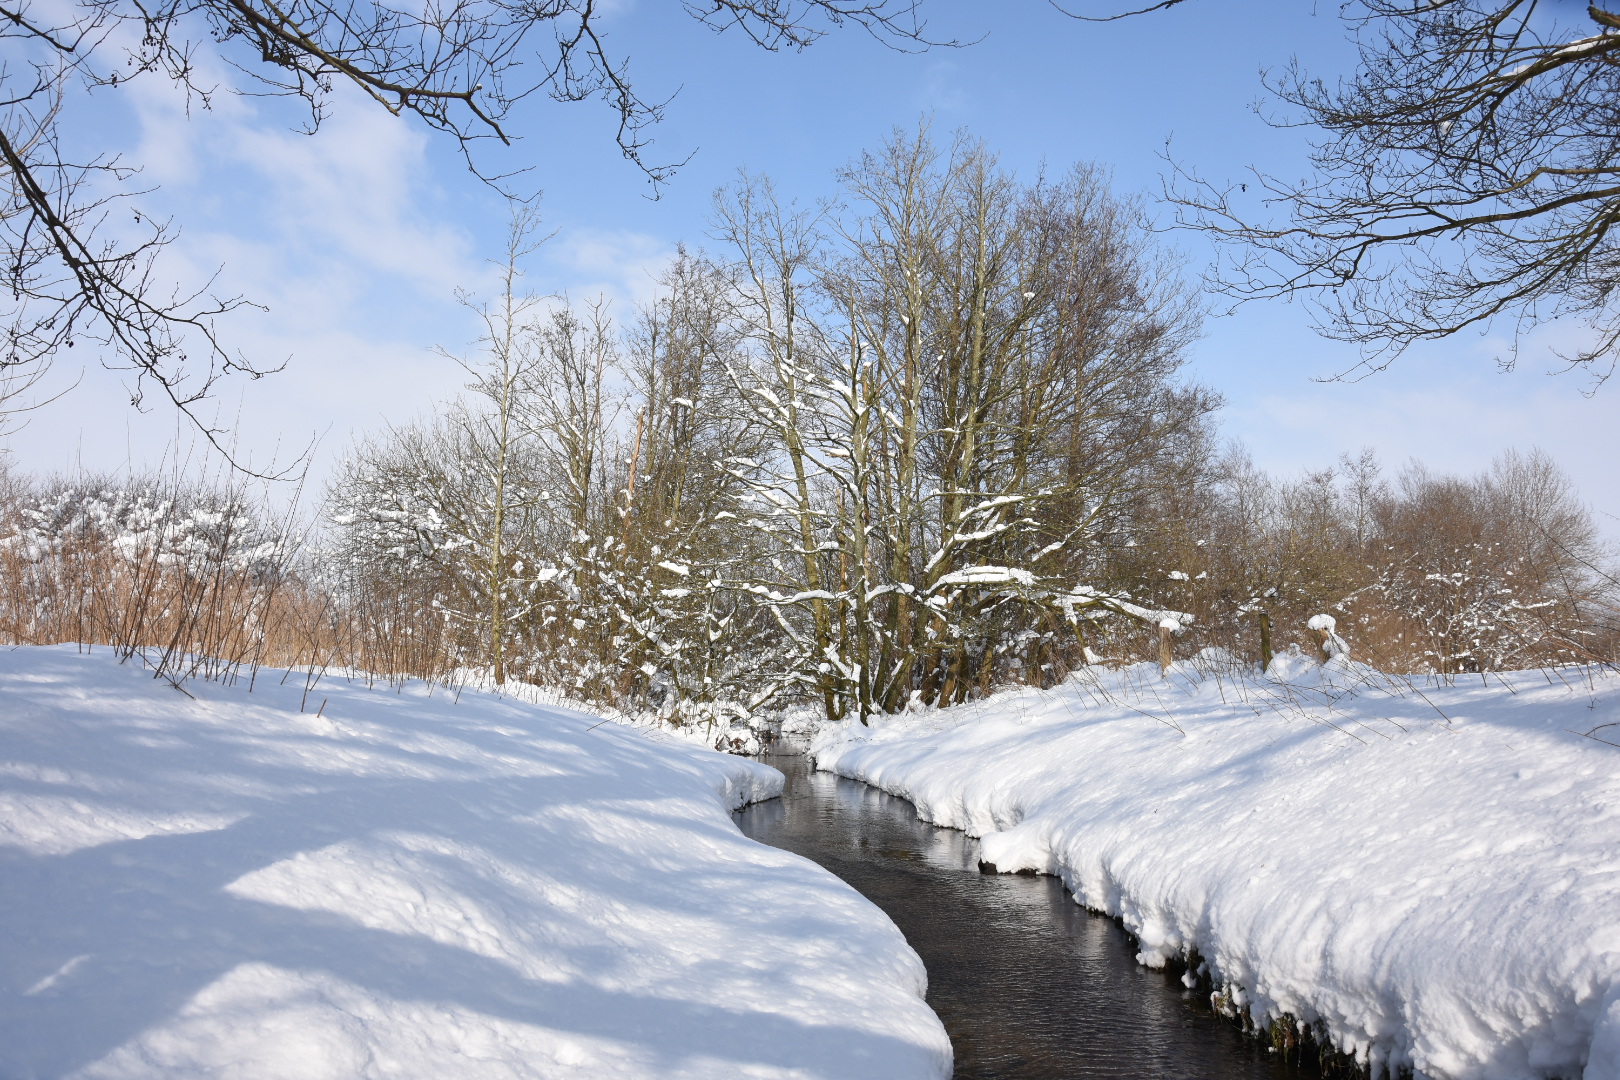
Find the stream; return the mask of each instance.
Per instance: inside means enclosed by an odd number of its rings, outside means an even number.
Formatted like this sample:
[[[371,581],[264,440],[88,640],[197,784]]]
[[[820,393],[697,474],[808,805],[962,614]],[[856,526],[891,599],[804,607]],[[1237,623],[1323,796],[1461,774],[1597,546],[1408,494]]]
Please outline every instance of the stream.
[[[1185,990],[1176,977],[1138,965],[1130,936],[1114,920],[1090,913],[1075,903],[1057,878],[980,874],[976,841],[964,833],[923,823],[910,803],[865,784],[810,769],[806,757],[775,755],[764,758],[788,777],[783,798],[752,805],[736,813],[739,825],[750,838],[809,857],[864,894],[888,914],[926,964],[929,978],[928,1002],[944,1023],[954,1047],[956,1080],[1107,1078],[1228,1080],[1298,1076],[1260,1044],[1211,1012],[1205,993]]]

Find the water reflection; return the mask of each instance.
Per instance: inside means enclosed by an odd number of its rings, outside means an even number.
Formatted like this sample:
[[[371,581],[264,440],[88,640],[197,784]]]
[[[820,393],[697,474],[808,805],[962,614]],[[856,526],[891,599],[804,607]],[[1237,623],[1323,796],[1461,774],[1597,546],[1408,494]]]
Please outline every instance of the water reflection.
[[[789,778],[784,798],[746,808],[736,816],[747,836],[812,858],[855,887],[887,912],[928,966],[930,1002],[951,1035],[959,1080],[1018,1078],[1198,1078],[1212,1080],[1285,1077],[1298,1074],[1210,1013],[1200,995],[1185,991],[1174,979],[1137,965],[1131,940],[1114,921],[1091,915],[1074,903],[1057,879],[978,874],[977,843],[962,833],[929,826],[918,819],[909,803],[864,784],[809,770],[801,757],[767,758]]]

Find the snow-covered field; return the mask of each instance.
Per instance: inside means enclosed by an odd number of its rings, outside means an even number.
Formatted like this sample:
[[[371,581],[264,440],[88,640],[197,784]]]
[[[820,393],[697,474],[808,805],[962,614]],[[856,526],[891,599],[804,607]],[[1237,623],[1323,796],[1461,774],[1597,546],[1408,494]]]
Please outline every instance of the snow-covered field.
[[[1055,690],[1008,693],[968,707],[890,719],[869,732],[843,724],[817,736],[817,766],[867,781],[913,801],[926,819],[983,836],[982,856],[1003,871],[1029,869],[1061,875],[1080,903],[1117,915],[1140,939],[1144,964],[1195,949],[1214,981],[1260,1022],[1285,1014],[1312,1025],[1380,1071],[1406,1066],[1427,1077],[1620,1080],[1620,746],[1620,718],[1620,675],[1573,671],[1460,677],[1455,687],[1394,681],[1337,660],[1325,670],[1297,656],[1284,656],[1267,680],[1187,663],[1161,678],[1156,665],[1081,675]]]
[[[917,958],[880,910],[813,863],[742,838],[728,811],[781,790],[775,770],[569,712],[479,694],[377,689],[326,679],[303,701],[303,677],[261,671],[254,689],[191,682],[188,696],[99,651],[82,656],[73,647],[0,649],[0,1078],[386,1078],[653,1077],[936,1078],[950,1075],[950,1044],[922,997],[926,976]]]

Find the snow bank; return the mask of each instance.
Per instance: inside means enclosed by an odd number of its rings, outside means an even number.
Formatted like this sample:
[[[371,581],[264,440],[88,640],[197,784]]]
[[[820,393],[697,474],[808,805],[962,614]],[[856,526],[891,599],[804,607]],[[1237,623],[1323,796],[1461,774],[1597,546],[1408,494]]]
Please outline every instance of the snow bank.
[[[1265,680],[1179,664],[1162,680],[1155,665],[1086,674],[1053,691],[1009,693],[972,706],[892,720],[868,733],[843,725],[820,734],[813,749],[819,767],[867,781],[913,801],[926,819],[982,836],[982,857],[1003,871],[1029,869],[1061,875],[1080,903],[1122,917],[1151,967],[1192,949],[1259,1023],[1286,1014],[1308,1023],[1379,1071],[1408,1066],[1427,1077],[1620,1079],[1620,749],[1577,732],[1620,741],[1620,676],[1537,672],[1467,677],[1454,687],[1402,683],[1339,660],[1323,670],[1297,656],[1283,656]]]
[[[605,724],[589,716],[466,692],[462,696],[321,682],[301,713],[302,677],[261,672],[254,690],[188,683],[189,697],[130,668],[68,648],[0,650],[0,1069],[4,1078],[386,1078],[655,1077],[932,1078],[950,1075],[950,1044],[924,1000],[923,965],[880,910],[813,863],[742,838],[727,811],[781,791],[782,776],[767,767]]]

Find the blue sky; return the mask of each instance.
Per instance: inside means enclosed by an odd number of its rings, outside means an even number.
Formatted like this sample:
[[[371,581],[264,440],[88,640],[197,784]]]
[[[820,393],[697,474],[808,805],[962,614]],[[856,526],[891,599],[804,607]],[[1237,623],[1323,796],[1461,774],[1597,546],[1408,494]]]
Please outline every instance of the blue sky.
[[[834,170],[890,132],[928,117],[942,135],[960,127],[982,137],[1022,176],[1088,159],[1111,168],[1119,192],[1158,195],[1165,148],[1211,177],[1234,177],[1251,164],[1288,178],[1304,174],[1305,132],[1268,128],[1250,108],[1264,97],[1259,72],[1295,57],[1328,77],[1348,70],[1351,56],[1333,5],[1195,0],[1168,12],[1105,25],[1078,23],[1038,0],[925,0],[933,35],[977,42],[908,56],[852,30],[834,33],[805,52],[770,54],[697,25],[670,0],[616,0],[605,23],[647,97],[674,96],[649,157],[659,161],[694,157],[656,199],[612,144],[612,118],[601,104],[537,104],[518,117],[516,147],[485,159],[497,168],[527,167],[555,236],[532,268],[534,288],[585,297],[605,292],[625,315],[679,241],[703,247],[710,194],[742,168],[770,174],[783,192],[809,201],[835,193]],[[224,387],[216,404],[243,452],[261,464],[318,438],[314,474],[319,481],[356,433],[416,415],[459,389],[462,373],[430,347],[462,348],[473,332],[452,291],[485,284],[506,215],[499,199],[475,183],[450,145],[361,101],[342,98],[318,135],[297,134],[297,117],[272,102],[219,95],[212,112],[191,108],[157,83],[96,101],[77,133],[86,143],[120,148],[158,189],[141,201],[184,227],[169,264],[176,277],[198,281],[222,266],[220,286],[268,306],[230,319],[230,339],[261,364],[288,363],[280,375]],[[1193,352],[1192,375],[1227,396],[1223,427],[1266,467],[1286,473],[1329,464],[1341,453],[1372,445],[1393,470],[1413,455],[1444,471],[1476,471],[1504,448],[1538,445],[1557,457],[1599,513],[1620,514],[1613,388],[1587,398],[1580,378],[1545,376],[1550,359],[1532,349],[1509,376],[1494,368],[1501,340],[1471,336],[1413,351],[1390,370],[1354,384],[1314,381],[1355,365],[1355,351],[1314,336],[1300,307],[1267,302],[1211,322]],[[7,439],[16,465],[36,471],[158,464],[177,434],[172,412],[131,413],[120,377],[89,366],[79,387]],[[1196,235],[1168,234],[1195,271],[1209,256]],[[62,362],[54,378],[63,385],[81,370]]]

